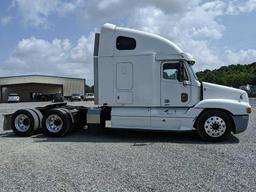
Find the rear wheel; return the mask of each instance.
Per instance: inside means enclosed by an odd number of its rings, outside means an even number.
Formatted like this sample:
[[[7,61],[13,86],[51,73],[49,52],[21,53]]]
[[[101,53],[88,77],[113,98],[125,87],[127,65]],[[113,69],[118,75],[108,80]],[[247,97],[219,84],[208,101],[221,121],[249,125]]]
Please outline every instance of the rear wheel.
[[[43,132],[45,135],[54,137],[58,137],[66,135],[73,127],[73,123],[68,113],[65,111],[61,109],[52,109],[45,113],[42,124]]]
[[[39,124],[38,128],[37,128],[36,132],[41,132],[42,130],[42,123],[43,115],[42,114],[38,109],[34,108],[30,110],[34,111],[38,118]]]
[[[31,109],[21,109],[19,110],[18,110],[12,115],[11,120],[11,127],[14,133],[19,136],[29,136],[35,133],[35,132],[40,126],[40,118],[37,114],[36,112]]]
[[[226,139],[231,135],[232,125],[232,121],[230,116],[226,113],[222,111],[218,110],[209,110],[207,111],[206,111],[199,117],[197,127],[197,131],[199,135],[203,140],[212,141],[222,141]]]

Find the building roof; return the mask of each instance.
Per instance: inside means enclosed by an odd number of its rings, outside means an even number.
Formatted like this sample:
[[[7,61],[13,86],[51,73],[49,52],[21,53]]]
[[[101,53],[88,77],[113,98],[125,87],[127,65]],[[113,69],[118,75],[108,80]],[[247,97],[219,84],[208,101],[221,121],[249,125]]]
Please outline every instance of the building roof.
[[[33,74],[29,74],[31,75],[20,75],[8,76],[4,76],[0,77],[0,79],[3,78],[9,78],[24,77],[34,77],[32,76],[37,77],[35,76],[44,77],[49,77],[58,78],[73,79],[81,80],[85,80],[85,78],[81,78],[71,77],[61,76],[47,75]]]

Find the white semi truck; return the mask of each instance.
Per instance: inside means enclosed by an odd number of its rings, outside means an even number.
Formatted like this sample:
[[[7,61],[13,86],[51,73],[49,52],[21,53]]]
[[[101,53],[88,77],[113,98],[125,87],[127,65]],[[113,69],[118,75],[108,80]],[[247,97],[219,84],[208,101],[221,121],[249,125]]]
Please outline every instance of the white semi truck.
[[[99,107],[92,108],[72,106],[62,103],[54,104],[43,107],[39,107],[32,109],[27,109],[17,110],[14,114],[5,115],[4,128],[6,130],[11,128],[18,136],[28,136],[40,130],[47,136],[64,136],[74,128],[80,128],[88,125],[88,129],[95,129],[99,128],[104,129],[112,128],[125,129],[137,129],[169,131],[177,131],[196,130],[202,139],[213,141],[220,141],[226,139],[232,132],[235,134],[240,133],[246,130],[248,123],[249,114],[252,110],[249,101],[247,92],[237,89],[199,81],[193,70],[194,60],[190,54],[185,53],[171,41],[156,35],[136,30],[120,27],[110,24],[105,24],[101,29],[101,33],[96,33],[95,37],[94,58],[94,79],[95,103]]]

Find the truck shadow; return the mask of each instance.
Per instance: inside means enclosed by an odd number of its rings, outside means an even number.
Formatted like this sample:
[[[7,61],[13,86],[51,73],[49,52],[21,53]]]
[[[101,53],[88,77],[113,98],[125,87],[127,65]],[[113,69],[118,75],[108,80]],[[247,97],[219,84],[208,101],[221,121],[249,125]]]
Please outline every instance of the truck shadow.
[[[81,129],[83,130],[78,130],[64,137],[47,137],[42,134],[39,134],[31,136],[34,142],[38,143],[43,142],[80,142],[103,143],[133,143],[134,146],[142,146],[149,145],[155,143],[174,143],[195,144],[235,144],[239,143],[239,139],[233,135],[229,139],[225,141],[216,143],[212,142],[202,141],[198,135],[195,131],[177,132],[164,132],[152,131],[130,130],[109,130],[97,132],[89,132],[85,129]],[[10,132],[0,135],[2,137],[18,137]]]

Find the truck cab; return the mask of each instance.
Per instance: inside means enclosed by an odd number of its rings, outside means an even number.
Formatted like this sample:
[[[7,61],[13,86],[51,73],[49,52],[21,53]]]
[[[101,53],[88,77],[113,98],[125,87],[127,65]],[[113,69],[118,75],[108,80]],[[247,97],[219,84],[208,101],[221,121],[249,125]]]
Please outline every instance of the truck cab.
[[[102,28],[100,33],[96,34],[95,38],[94,61],[95,95],[95,103],[101,106],[107,106],[111,108],[111,120],[106,124],[112,128],[146,129],[157,130],[172,130],[179,131],[196,129],[201,137],[209,140],[220,140],[227,137],[231,132],[236,133],[240,133],[246,129],[248,122],[248,115],[251,110],[249,103],[247,92],[237,89],[199,81],[193,69],[195,62],[194,58],[189,54],[184,52],[176,45],[170,41],[157,35],[131,29],[120,27],[110,24],[105,24]]]

